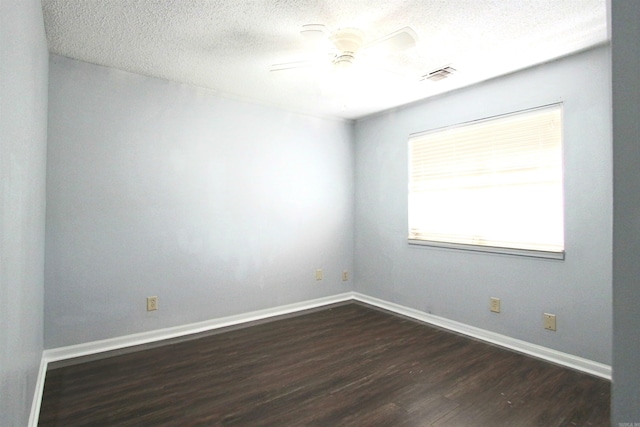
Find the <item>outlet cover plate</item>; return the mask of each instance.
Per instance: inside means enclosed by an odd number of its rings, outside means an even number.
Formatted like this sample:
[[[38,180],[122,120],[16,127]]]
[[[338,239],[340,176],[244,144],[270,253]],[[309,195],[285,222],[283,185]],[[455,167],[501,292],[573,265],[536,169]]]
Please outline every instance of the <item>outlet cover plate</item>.
[[[556,325],[556,315],[547,313],[544,313],[544,329],[552,331],[556,331],[557,330]]]
[[[147,298],[147,311],[154,311],[158,309],[158,297],[156,296],[152,296]]]
[[[491,312],[500,313],[501,309],[501,302],[500,298],[492,297],[490,297],[490,310]]]

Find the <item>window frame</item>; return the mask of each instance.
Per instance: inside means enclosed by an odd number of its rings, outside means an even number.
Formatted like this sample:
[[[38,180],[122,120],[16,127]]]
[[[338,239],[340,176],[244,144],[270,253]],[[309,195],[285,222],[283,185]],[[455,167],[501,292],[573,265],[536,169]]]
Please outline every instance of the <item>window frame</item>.
[[[410,134],[407,142],[408,174],[407,199],[407,228],[408,236],[407,241],[410,246],[435,248],[517,256],[558,260],[564,260],[566,256],[566,228],[565,165],[564,105],[563,101],[486,117],[479,119],[440,127]],[[410,212],[409,198],[411,193],[412,153],[411,142],[417,138],[429,134],[477,124],[489,121],[551,108],[559,108],[561,120],[560,133],[560,164],[562,200],[562,250],[558,251],[492,246],[467,243],[458,243],[411,238],[411,231],[409,222]]]

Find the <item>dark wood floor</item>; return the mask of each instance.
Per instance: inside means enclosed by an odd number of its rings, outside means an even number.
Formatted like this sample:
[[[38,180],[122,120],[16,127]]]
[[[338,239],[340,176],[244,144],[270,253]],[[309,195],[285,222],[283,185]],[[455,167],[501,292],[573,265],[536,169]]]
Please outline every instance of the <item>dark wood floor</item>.
[[[609,426],[610,382],[356,304],[351,304],[184,342],[47,371],[39,426],[424,426]]]

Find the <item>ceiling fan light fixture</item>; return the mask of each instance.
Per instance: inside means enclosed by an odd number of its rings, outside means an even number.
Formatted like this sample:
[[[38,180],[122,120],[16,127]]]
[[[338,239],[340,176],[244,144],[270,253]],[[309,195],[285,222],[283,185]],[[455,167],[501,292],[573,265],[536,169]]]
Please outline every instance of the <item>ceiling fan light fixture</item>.
[[[350,52],[346,51],[341,53],[342,54],[337,55],[333,61],[334,66],[339,69],[343,69],[350,68],[353,64],[355,57],[354,52]]]

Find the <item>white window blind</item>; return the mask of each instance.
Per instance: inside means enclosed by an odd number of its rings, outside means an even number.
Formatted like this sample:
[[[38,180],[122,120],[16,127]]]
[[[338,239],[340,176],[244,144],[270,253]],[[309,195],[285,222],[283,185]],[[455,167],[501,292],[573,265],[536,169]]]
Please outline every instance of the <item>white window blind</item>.
[[[562,145],[562,105],[554,105],[414,135],[409,139],[410,169],[408,206],[409,220],[409,239],[417,242],[432,242],[560,253],[564,252],[564,223]]]

